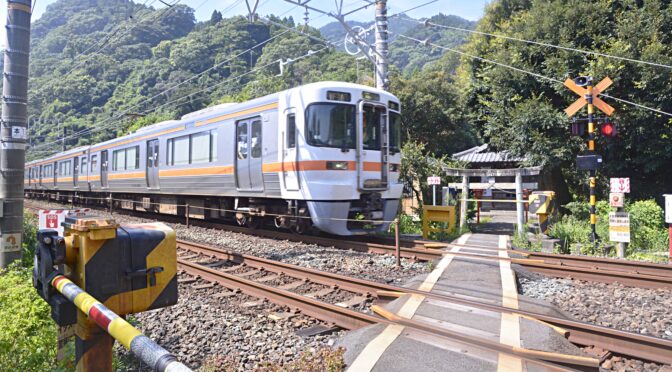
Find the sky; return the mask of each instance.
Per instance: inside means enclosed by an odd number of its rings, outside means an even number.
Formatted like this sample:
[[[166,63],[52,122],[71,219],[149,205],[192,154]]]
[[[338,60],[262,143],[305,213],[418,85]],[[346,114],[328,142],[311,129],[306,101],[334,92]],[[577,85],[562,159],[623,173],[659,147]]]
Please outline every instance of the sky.
[[[410,16],[417,18],[432,16],[440,12],[447,14],[453,14],[471,20],[478,20],[482,16],[487,0],[441,0],[406,13]],[[247,14],[247,9],[244,0],[180,0],[179,4],[184,4],[196,9],[196,18],[200,21],[209,19],[214,9],[221,11],[230,7],[229,12],[223,13],[224,17]],[[293,16],[296,21],[301,21],[304,16],[304,9],[283,0],[259,0],[258,14],[263,15],[273,14],[280,15]],[[388,14],[393,14],[425,3],[429,0],[388,0]],[[374,19],[374,7],[370,6],[345,18],[349,20],[368,21]],[[33,20],[38,19],[45,11],[48,5],[58,0],[33,0]],[[334,19],[311,11],[309,24],[315,27],[320,27]],[[314,7],[335,12],[336,6],[334,0],[313,0],[309,3]],[[354,9],[365,4],[365,0],[342,0],[344,9]],[[145,3],[156,8],[165,7],[159,0],[135,0],[136,3]],[[6,18],[6,1],[1,1],[0,8],[0,15],[3,26],[0,30],[4,32],[4,25]],[[170,3],[175,0],[163,0]]]

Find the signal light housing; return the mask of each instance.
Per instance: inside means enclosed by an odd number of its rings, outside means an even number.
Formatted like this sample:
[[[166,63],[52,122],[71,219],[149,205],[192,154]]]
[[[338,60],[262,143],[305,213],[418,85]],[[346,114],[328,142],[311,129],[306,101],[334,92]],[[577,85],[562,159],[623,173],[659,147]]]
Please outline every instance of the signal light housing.
[[[612,138],[617,136],[617,127],[615,123],[611,122],[606,122],[601,125],[600,131],[601,129],[601,134],[605,137]]]

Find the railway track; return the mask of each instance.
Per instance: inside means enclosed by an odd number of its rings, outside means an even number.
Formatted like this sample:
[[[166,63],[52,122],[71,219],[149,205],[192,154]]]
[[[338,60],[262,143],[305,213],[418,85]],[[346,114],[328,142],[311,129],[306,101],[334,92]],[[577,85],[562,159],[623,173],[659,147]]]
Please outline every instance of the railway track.
[[[368,314],[352,308],[377,297],[380,291],[387,290],[391,293],[400,288],[287,264],[184,241],[178,241],[178,268],[188,275],[222,285],[234,295],[237,291],[293,309],[292,313],[300,313],[322,321],[329,325],[351,330],[374,324],[395,324],[410,328],[414,331],[466,343],[475,347],[510,354],[522,359],[533,365],[555,369],[559,367],[556,363],[570,364],[580,366],[596,366],[596,359],[575,357],[511,347],[500,343],[439,327],[426,323],[398,317],[374,306],[371,308],[386,316],[386,318]],[[322,299],[337,290],[347,290],[353,291],[349,300],[335,304]],[[311,293],[303,294],[297,293],[302,288],[306,289],[312,287]],[[324,288],[315,288],[315,284]]]
[[[596,257],[553,254],[513,249],[508,252],[525,257],[506,259],[531,271],[550,276],[608,283],[616,282],[635,287],[672,289],[672,265]],[[395,255],[396,249],[393,239],[382,237],[343,237],[300,235],[276,230],[253,229],[221,223],[191,219],[191,224],[202,227],[218,229],[245,234],[250,234],[264,238],[284,240],[377,254]],[[400,255],[405,258],[423,261],[439,260],[447,252],[437,249],[427,248],[427,244],[436,242],[414,239],[400,239]],[[494,248],[472,244],[445,243],[444,247],[460,247],[465,249],[498,250]],[[484,256],[467,252],[453,252],[453,256],[483,258],[499,260],[504,258]],[[151,214],[167,222],[184,223],[186,219],[176,216]],[[122,212],[147,218],[147,213],[122,210]],[[38,204],[26,203],[26,208],[39,209]]]
[[[525,311],[511,309],[458,297],[403,288],[296,266],[185,241],[178,241],[178,249],[212,260],[209,267],[180,258],[179,265],[185,273],[283,305],[300,310],[305,314],[331,325],[347,329],[355,329],[366,325],[390,321],[348,307],[347,303],[359,305],[386,297],[393,297],[405,294],[413,294],[491,311],[515,313],[535,318],[568,331],[568,340],[579,345],[592,346],[618,354],[672,365],[672,341],[663,339]],[[527,255],[527,259],[510,259],[513,263],[542,268],[554,276],[570,276],[585,280],[616,281],[638,276],[640,281],[670,283],[671,266],[601,258],[547,254],[535,252],[519,252]],[[293,278],[294,285],[311,283],[323,286],[323,294],[341,290],[351,292],[350,302],[347,298],[338,305],[325,303],[316,299],[317,296],[304,296],[285,289],[273,287],[248,278],[249,273],[241,277],[216,268],[225,265],[238,265],[249,272],[253,270],[260,276],[283,275]],[[392,247],[373,242],[341,240],[338,247],[356,250],[389,254]],[[253,232],[260,236],[279,239],[288,235],[294,239],[306,242],[305,236],[223,225],[228,230],[248,233]],[[434,258],[442,257],[446,252],[417,247],[427,241],[407,240],[403,242],[407,255],[419,250]],[[335,241],[325,237],[307,237],[315,244],[334,246]],[[465,248],[494,249],[476,245],[445,244]],[[222,228],[221,224],[202,222],[210,227]],[[575,271],[588,273],[585,277],[573,276]],[[456,255],[487,257],[468,253],[452,253]],[[34,205],[27,205],[27,208],[40,209]],[[642,285],[642,282],[628,282],[634,285]]]
[[[482,310],[504,313],[513,313],[536,319],[567,331],[567,337],[573,343],[584,346],[592,346],[618,354],[665,364],[672,364],[672,340],[663,339],[532,312],[508,308],[455,296],[440,294],[384,284],[288,264],[186,241],[178,241],[178,248],[184,252],[189,252],[217,263],[228,261],[243,268],[244,272],[255,270],[266,275],[286,275],[304,283],[315,283],[330,288],[336,288],[355,293],[354,297],[352,303],[386,297],[398,297],[402,295],[418,295],[441,301],[445,301]],[[314,298],[305,299],[291,291],[260,285],[248,279],[249,283],[243,281],[239,278],[222,278],[218,271],[201,267],[193,263],[186,263],[180,258],[180,267],[189,274],[220,283],[228,288],[237,289],[259,298],[266,298],[278,304],[300,309],[304,313],[323,321],[347,329],[355,329],[365,325],[390,322],[384,319],[342,306],[324,304]],[[411,321],[407,326],[429,330]],[[443,333],[443,337],[455,337],[456,335]]]

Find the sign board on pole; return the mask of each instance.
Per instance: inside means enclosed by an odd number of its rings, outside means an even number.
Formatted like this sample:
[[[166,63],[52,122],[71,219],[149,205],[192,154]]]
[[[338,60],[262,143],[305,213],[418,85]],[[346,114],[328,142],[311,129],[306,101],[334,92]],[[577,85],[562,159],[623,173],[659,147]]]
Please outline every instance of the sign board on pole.
[[[610,192],[615,193],[630,193],[630,182],[629,178],[610,178]]]
[[[62,210],[40,210],[39,215],[39,229],[50,229],[57,230],[59,235],[63,237],[63,230],[62,222],[64,222],[66,217],[85,217],[90,211],[89,207],[84,209]]]
[[[441,183],[441,178],[437,176],[431,176],[427,178],[427,181],[428,185],[440,185]]]
[[[21,251],[22,247],[21,246],[21,233],[8,233],[0,235],[0,252],[16,252]]]
[[[665,199],[665,222],[669,224],[672,224],[672,194],[666,194],[664,195]]]
[[[625,212],[609,212],[609,240],[615,242],[619,242],[630,243],[630,227],[629,214]]]
[[[619,208],[624,206],[624,193],[615,193],[611,192],[609,197],[610,205],[611,207],[615,207]]]

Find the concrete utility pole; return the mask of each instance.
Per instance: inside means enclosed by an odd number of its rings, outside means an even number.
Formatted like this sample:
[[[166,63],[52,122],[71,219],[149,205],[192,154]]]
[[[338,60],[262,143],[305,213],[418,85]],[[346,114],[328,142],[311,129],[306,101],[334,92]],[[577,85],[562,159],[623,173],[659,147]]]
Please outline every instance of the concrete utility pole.
[[[376,65],[376,88],[387,91],[389,89],[388,68],[388,55],[389,51],[388,44],[388,29],[387,6],[387,0],[376,0],[375,7],[375,42],[377,54],[375,55]]]
[[[7,0],[7,15],[5,47],[1,126],[0,131],[0,200],[2,212],[0,216],[0,268],[5,267],[14,261],[21,259],[22,251],[24,173],[27,124],[27,101],[29,62],[30,25],[32,6],[32,0]]]

